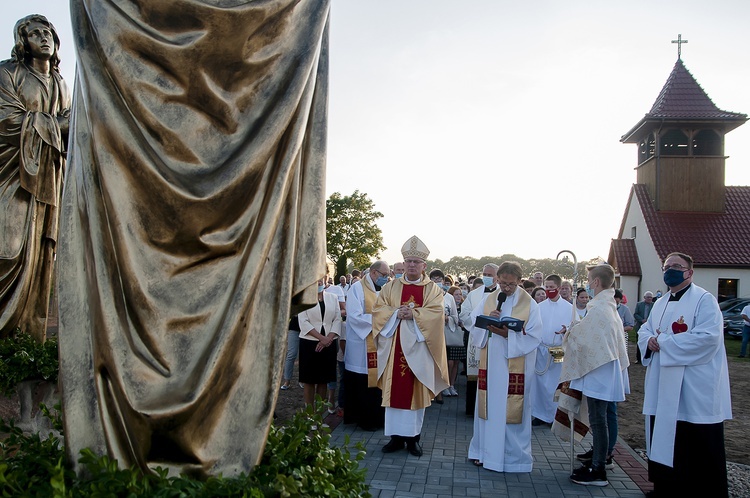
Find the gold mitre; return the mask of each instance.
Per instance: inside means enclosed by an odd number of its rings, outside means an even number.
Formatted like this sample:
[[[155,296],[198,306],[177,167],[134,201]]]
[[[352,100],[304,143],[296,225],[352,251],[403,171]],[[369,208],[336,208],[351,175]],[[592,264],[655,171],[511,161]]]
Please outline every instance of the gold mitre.
[[[404,258],[412,257],[419,258],[426,261],[429,255],[429,250],[423,242],[415,235],[406,241],[401,250],[402,254]]]

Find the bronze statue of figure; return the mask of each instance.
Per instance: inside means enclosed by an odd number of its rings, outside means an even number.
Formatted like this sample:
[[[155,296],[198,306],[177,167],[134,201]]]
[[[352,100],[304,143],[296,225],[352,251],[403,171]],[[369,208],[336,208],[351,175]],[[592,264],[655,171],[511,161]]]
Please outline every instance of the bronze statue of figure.
[[[59,72],[59,39],[54,26],[42,15],[30,15],[18,21],[15,26],[11,59],[0,62],[0,336],[7,337],[17,328],[43,342],[46,336],[48,310],[53,278],[54,260],[58,230],[58,210],[60,206],[65,165],[65,145],[67,140],[70,94]]]
[[[317,279],[325,274],[325,164],[327,105],[327,40],[330,0],[229,1],[205,0],[132,0],[125,2],[70,0],[78,63],[71,122],[71,144],[62,210],[58,281],[61,376],[67,452],[74,463],[83,447],[116,458],[121,466],[136,465],[145,470],[159,466],[197,476],[247,473],[261,457],[277,397],[290,313],[316,304]]]

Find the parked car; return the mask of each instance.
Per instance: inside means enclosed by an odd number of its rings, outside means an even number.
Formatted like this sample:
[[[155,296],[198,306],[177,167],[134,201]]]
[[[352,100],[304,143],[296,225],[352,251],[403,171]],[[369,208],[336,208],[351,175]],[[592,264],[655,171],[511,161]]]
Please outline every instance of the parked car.
[[[744,321],[741,316],[741,313],[745,306],[750,305],[750,298],[734,298],[722,302],[720,305],[724,321],[724,333],[733,337],[741,338],[744,324]]]

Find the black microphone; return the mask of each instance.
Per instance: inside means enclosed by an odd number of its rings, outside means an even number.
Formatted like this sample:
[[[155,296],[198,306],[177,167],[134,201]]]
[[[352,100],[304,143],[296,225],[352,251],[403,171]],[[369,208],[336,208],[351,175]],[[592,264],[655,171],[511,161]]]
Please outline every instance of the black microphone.
[[[505,301],[507,299],[507,295],[505,293],[501,292],[498,295],[498,303],[496,309],[497,311],[501,311],[502,305]]]

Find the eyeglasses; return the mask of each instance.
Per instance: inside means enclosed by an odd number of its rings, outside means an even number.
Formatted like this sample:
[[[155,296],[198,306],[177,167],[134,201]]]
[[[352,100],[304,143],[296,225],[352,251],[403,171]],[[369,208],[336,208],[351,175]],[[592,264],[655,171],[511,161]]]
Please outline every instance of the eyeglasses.
[[[508,283],[499,281],[498,284],[501,287],[507,289],[511,289],[517,286],[518,284],[514,282],[515,283]]]
[[[376,269],[374,269],[375,272],[384,277],[388,277],[389,275],[389,273],[384,273]]]
[[[665,272],[668,270],[672,269],[676,270],[685,271],[689,269],[689,268],[679,264],[675,264],[671,265],[666,265],[662,267],[663,272]]]
[[[423,263],[423,261],[422,260],[412,259],[407,259],[403,262],[406,264],[411,264],[415,265]]]

